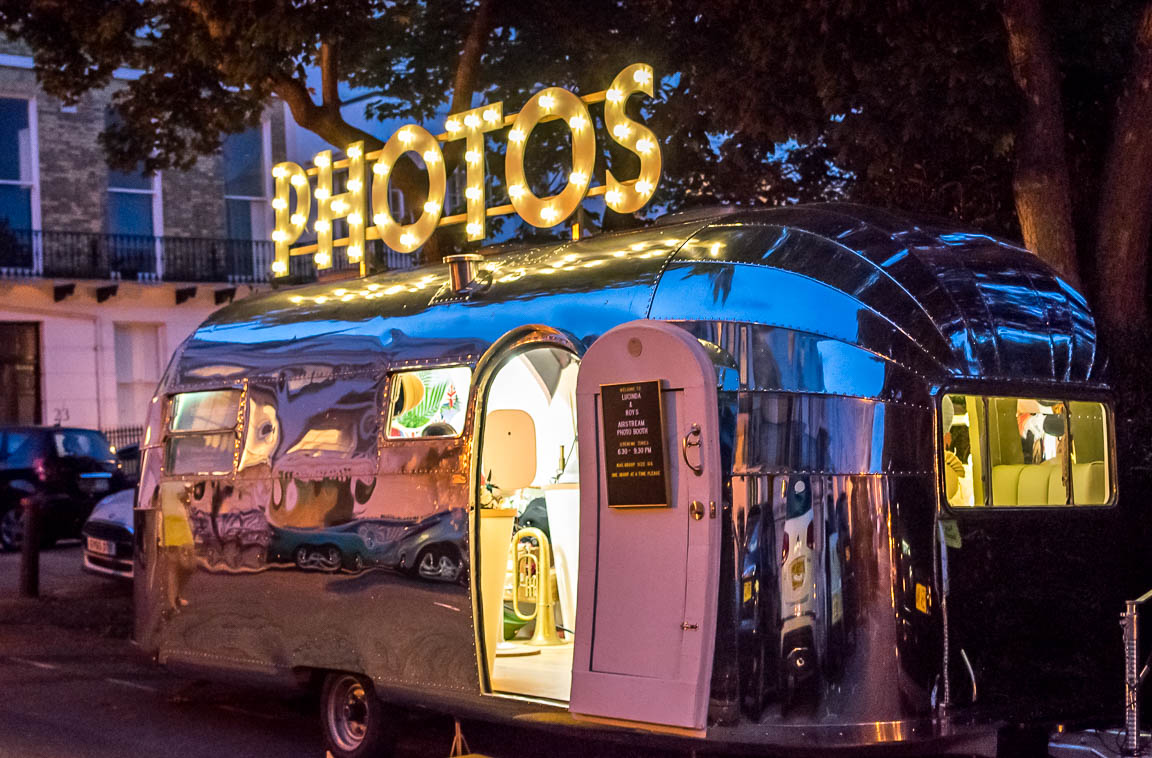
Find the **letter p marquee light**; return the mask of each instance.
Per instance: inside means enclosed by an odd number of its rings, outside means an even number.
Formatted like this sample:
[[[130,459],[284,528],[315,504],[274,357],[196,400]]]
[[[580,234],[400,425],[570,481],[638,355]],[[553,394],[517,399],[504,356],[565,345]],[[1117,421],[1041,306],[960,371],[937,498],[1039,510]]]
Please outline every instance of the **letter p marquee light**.
[[[619,213],[636,212],[651,200],[661,177],[662,161],[659,141],[650,129],[625,115],[626,105],[632,95],[654,96],[654,73],[649,65],[638,63],[621,70],[608,89],[581,97],[562,87],[547,87],[534,94],[519,113],[505,115],[501,101],[447,116],[444,135],[433,135],[417,124],[407,124],[394,132],[382,149],[365,153],[362,142],[347,146],[345,159],[334,160],[329,150],[317,154],[308,170],[290,161],[273,167],[275,194],[272,204],[275,214],[273,276],[287,276],[290,256],[311,254],[318,270],[332,267],[334,247],[345,247],[348,261],[358,263],[363,276],[366,240],[381,240],[396,252],[411,253],[424,244],[437,227],[464,223],[469,241],[483,240],[487,231],[486,217],[515,213],[532,226],[547,228],[563,223],[578,209],[585,197],[603,195],[608,208]],[[572,165],[563,190],[554,196],[540,198],[532,192],[523,168],[530,135],[538,124],[561,119],[568,125],[572,147]],[[395,162],[405,153],[414,153],[427,175],[429,192],[417,221],[400,224],[391,207],[389,185]],[[607,137],[639,158],[640,167],[636,178],[619,178],[608,168],[603,185],[591,186],[598,147],[589,105],[603,102]],[[510,205],[486,207],[485,133],[508,128],[505,173]],[[441,143],[465,140],[465,213],[444,217],[447,178]],[[292,247],[306,231],[313,208],[315,198],[314,243]],[[345,191],[334,195],[334,170],[343,172]],[[337,221],[343,221],[347,235],[334,240]],[[371,164],[371,194],[366,185]]]

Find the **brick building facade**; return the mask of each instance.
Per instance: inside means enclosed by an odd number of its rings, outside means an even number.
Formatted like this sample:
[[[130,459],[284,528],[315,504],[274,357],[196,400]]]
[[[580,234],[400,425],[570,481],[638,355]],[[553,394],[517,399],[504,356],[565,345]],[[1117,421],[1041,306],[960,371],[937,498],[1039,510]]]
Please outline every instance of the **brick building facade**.
[[[104,429],[141,425],[158,379],[174,349],[214,308],[266,286],[271,258],[271,165],[285,159],[291,124],[282,103],[270,104],[260,127],[228,138],[220,153],[203,158],[188,172],[161,172],[153,176],[109,170],[96,138],[111,117],[110,93],[137,72],[120,71],[108,90],[88,94],[69,107],[38,88],[30,56],[18,45],[0,40],[0,423],[58,423]]]

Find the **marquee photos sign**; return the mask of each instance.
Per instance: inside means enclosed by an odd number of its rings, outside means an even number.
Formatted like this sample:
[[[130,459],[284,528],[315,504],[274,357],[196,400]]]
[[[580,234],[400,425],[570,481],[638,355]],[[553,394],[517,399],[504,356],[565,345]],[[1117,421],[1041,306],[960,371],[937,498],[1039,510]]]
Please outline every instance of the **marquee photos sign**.
[[[448,116],[444,133],[436,136],[417,124],[405,125],[394,132],[381,150],[366,153],[360,141],[347,147],[345,159],[333,160],[331,151],[318,152],[310,169],[289,161],[274,166],[275,256],[272,266],[274,277],[287,275],[289,256],[312,254],[318,269],[331,267],[333,247],[346,246],[349,262],[362,261],[366,240],[380,239],[393,250],[410,254],[422,245],[438,226],[465,223],[468,241],[485,239],[487,217],[516,213],[534,227],[552,227],[566,220],[587,196],[604,195],[607,206],[618,213],[630,213],[644,206],[653,195],[662,172],[659,142],[648,128],[625,115],[625,105],[632,94],[653,95],[653,71],[647,64],[633,64],[620,71],[607,90],[581,97],[562,87],[549,87],[536,92],[518,114],[504,115],[501,101]],[[563,191],[549,197],[538,197],[530,190],[524,171],[524,155],[529,136],[537,124],[558,119],[566,121],[572,136],[572,168]],[[419,155],[428,178],[428,195],[420,217],[412,224],[399,224],[390,207],[389,178],[396,161],[408,151]],[[590,186],[596,155],[596,139],[588,105],[604,101],[604,120],[609,138],[639,157],[640,169],[636,179],[618,180],[609,168],[604,185]],[[487,207],[483,134],[508,127],[505,174],[510,205]],[[447,179],[441,143],[465,140],[465,214],[443,216]],[[305,230],[315,198],[315,244],[292,247]],[[333,171],[346,171],[345,192],[333,195]],[[333,221],[344,218],[349,235],[333,240]]]

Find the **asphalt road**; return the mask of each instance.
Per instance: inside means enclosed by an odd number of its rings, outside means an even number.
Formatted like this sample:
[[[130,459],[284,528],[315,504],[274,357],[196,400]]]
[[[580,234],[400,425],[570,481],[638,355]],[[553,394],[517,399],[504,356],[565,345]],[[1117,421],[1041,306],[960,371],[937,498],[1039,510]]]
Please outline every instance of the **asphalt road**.
[[[41,600],[17,599],[19,564],[18,554],[0,554],[0,758],[123,758],[127,756],[233,757],[322,758],[325,753],[315,702],[308,695],[189,680],[174,675],[148,661],[129,642],[131,595],[129,584],[82,573],[79,544],[64,544],[41,554]],[[470,722],[462,725],[472,750],[497,758],[593,758],[597,756],[635,756],[639,758],[669,758],[676,754],[559,738],[538,730]],[[448,757],[454,733],[454,721],[443,716],[422,716],[407,721],[396,758]]]

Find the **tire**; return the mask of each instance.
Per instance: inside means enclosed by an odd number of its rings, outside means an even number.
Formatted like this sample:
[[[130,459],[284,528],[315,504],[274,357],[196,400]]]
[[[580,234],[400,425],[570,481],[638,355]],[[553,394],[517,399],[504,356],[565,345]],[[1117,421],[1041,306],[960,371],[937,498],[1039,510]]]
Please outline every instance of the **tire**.
[[[423,548],[418,555],[414,567],[415,572],[419,577],[427,580],[453,582],[457,580],[461,572],[462,563],[454,548],[441,544],[436,544]]]
[[[371,755],[383,758],[392,754],[397,732],[397,712],[383,704],[376,696],[370,681],[363,676],[340,672],[331,672],[325,677],[320,700],[321,722],[327,747],[334,758],[366,758]]]
[[[8,552],[19,550],[22,544],[23,530],[23,509],[18,506],[9,509],[0,514],[0,550]]]

